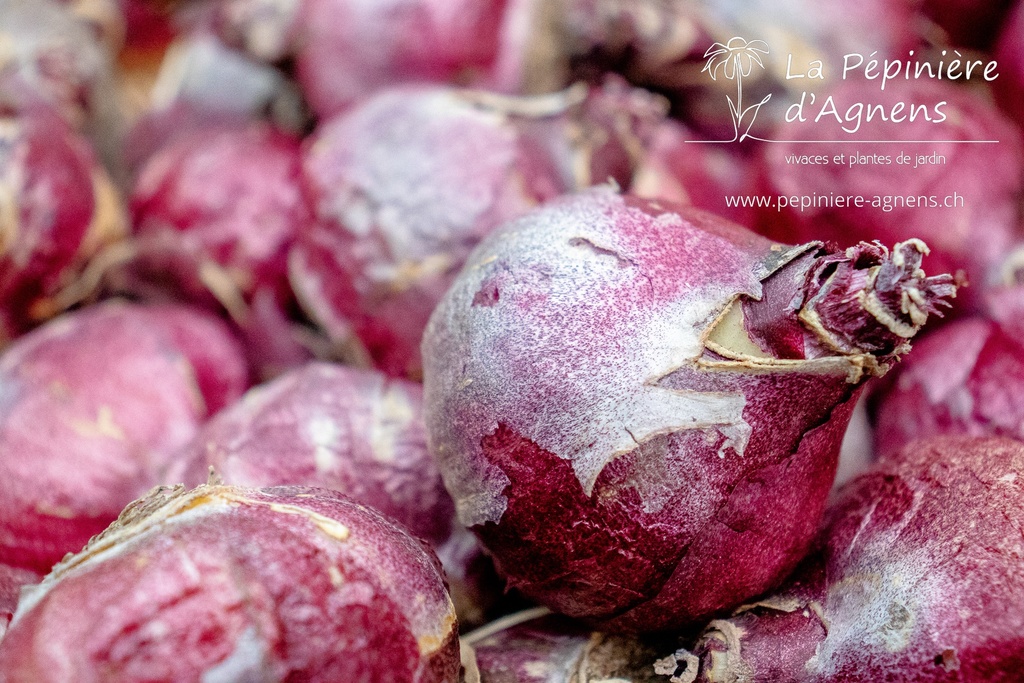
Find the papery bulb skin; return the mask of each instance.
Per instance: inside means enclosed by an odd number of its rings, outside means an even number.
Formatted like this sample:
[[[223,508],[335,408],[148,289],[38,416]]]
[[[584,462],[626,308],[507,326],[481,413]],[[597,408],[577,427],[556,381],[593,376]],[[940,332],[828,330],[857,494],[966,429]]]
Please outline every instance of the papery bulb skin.
[[[287,280],[287,254],[297,236],[311,218],[300,184],[300,142],[265,123],[210,125],[183,134],[159,150],[141,169],[131,196],[133,231],[130,257],[106,274],[106,287],[138,298],[185,301],[231,317],[241,331],[256,376],[270,377],[310,359],[313,353],[302,345],[294,333],[293,312],[296,306]]]
[[[881,456],[892,453],[918,439],[945,434],[1024,438],[1023,419],[1019,397],[1024,396],[1024,349],[1016,336],[1010,334],[994,321],[978,317],[972,317],[950,323],[925,336],[897,372],[882,385],[871,401],[874,429],[875,452]]]
[[[140,65],[143,75],[142,90],[122,154],[133,179],[142,165],[156,152],[170,145],[175,139],[221,127],[231,130],[246,127],[272,126],[293,135],[300,135],[310,124],[309,113],[293,80],[277,67],[257,60],[227,45],[211,31],[201,12],[192,21],[199,25],[187,28],[169,45],[158,51],[156,64],[150,66],[147,79],[146,61]],[[149,88],[155,88],[153,96],[149,96]],[[217,7],[207,6],[208,13]]]
[[[464,636],[462,640],[463,662],[467,682],[474,680],[489,683],[597,683],[610,680],[625,683],[664,683],[665,671],[656,663],[663,652],[675,650],[677,637],[641,638],[595,632],[579,623],[559,615],[552,615],[542,608],[534,608],[504,617]]]
[[[336,0],[305,0],[303,10],[305,22],[304,40],[296,57],[297,78],[314,111],[325,117],[340,112],[365,95],[396,82],[468,83],[489,67],[495,58],[498,34],[507,0],[388,0],[384,2],[340,2]]]
[[[72,130],[88,139],[99,158],[118,184],[123,181],[123,169],[120,163],[125,124],[115,56],[123,38],[123,19],[111,0],[82,0],[75,2],[52,0],[4,0],[0,5],[0,34],[6,46],[4,63],[0,69],[0,107],[5,115],[11,113],[29,118],[58,117]]]
[[[211,293],[201,278],[209,268],[221,268],[231,280],[239,296],[248,300],[259,288],[277,292],[287,289],[287,252],[296,235],[310,217],[299,185],[300,157],[298,140],[261,123],[229,129],[220,127],[194,132],[162,149],[142,169],[131,196],[134,230],[144,252],[151,248],[154,261],[164,254],[171,271],[176,260],[182,261],[175,286],[198,299]]]
[[[272,381],[251,389],[238,401],[212,418],[177,456],[166,479],[190,484],[205,480],[211,467],[224,481],[243,486],[307,485],[337,491],[385,515],[434,547],[445,569],[461,625],[481,623],[502,594],[502,585],[474,537],[454,523],[454,505],[443,484],[435,462],[428,449],[422,414],[421,385],[379,373],[315,361],[291,370]]]
[[[1024,346],[1020,344],[1024,306],[1024,287],[1021,283],[1021,252],[1019,248],[1009,254],[999,269],[998,281],[982,289],[979,296],[984,302],[983,313],[952,322],[925,335],[898,370],[885,378],[870,396],[869,407],[874,429],[874,452],[882,457],[892,453],[916,440],[941,435],[1003,436],[1024,440],[1024,415],[1019,397],[1024,396]]]
[[[185,471],[177,476],[187,483],[205,479],[211,467],[226,481],[236,485],[261,487],[294,484],[336,490],[387,515],[418,536],[436,545],[450,537],[454,510],[426,444],[426,434],[422,423],[421,388],[417,383],[387,377],[378,372],[316,362],[305,365],[249,391],[242,399],[209,421],[178,460]]]
[[[951,275],[926,278],[919,266],[926,247],[916,240],[897,245],[891,253],[879,245],[864,244],[832,254],[816,243],[787,248],[700,210],[622,196],[607,187],[559,199],[509,224],[483,242],[434,313],[424,338],[425,412],[430,442],[463,524],[473,529],[514,588],[555,610],[603,628],[624,631],[676,630],[774,586],[800,560],[812,537],[835,472],[838,448],[863,377],[880,373],[908,348],[908,339],[955,289]]]
[[[862,473],[873,463],[876,457],[874,446],[874,430],[870,420],[867,404],[877,386],[869,385],[864,391],[853,412],[841,447],[836,477],[833,485],[834,489],[843,485],[853,478]]]

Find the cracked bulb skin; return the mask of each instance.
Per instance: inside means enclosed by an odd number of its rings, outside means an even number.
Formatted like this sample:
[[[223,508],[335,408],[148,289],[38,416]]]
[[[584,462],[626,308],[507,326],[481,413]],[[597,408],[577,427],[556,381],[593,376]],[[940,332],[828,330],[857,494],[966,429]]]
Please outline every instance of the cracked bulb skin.
[[[38,586],[25,593],[0,649],[0,682],[94,682],[260,681],[454,683],[458,680],[459,650],[456,619],[439,565],[426,546],[376,512],[331,491],[306,487],[248,488],[207,484],[193,489],[159,487],[125,509],[119,519],[78,554],[66,558]]]
[[[812,538],[834,476],[840,442],[863,378],[884,372],[935,307],[956,292],[951,276],[926,278],[918,266],[927,247],[915,240],[897,245],[891,254],[877,243],[830,255],[818,242],[795,247],[776,244],[711,214],[620,195],[610,188],[599,188],[555,201],[503,227],[480,246],[433,315],[424,338],[425,414],[430,442],[462,523],[476,533],[512,586],[554,610],[612,631],[659,631],[691,625],[776,585],[799,561]]]

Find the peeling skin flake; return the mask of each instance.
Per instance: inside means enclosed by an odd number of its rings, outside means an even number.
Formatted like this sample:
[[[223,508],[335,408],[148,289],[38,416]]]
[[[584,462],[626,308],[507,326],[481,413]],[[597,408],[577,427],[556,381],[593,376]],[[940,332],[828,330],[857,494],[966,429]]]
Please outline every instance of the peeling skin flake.
[[[674,265],[654,261],[664,257],[631,233],[630,221],[642,222],[644,217],[619,214],[618,200],[610,190],[599,190],[585,196],[594,201],[563,202],[512,224],[499,236],[479,247],[446,301],[478,300],[479,291],[495,291],[504,305],[444,308],[432,331],[444,337],[444,357],[469,350],[462,362],[438,362],[441,382],[457,382],[459,402],[485,402],[496,422],[514,429],[542,448],[570,461],[587,496],[607,463],[658,435],[687,430],[715,430],[725,437],[718,453],[743,455],[751,430],[742,415],[746,402],[743,392],[715,392],[666,389],[662,380],[680,368],[701,362],[712,323],[738,297],[761,298],[761,280],[806,249],[796,248],[777,256],[766,241],[745,253],[726,236],[704,233],[668,211],[657,218],[657,229],[673,235],[652,248],[701,249],[719,259],[700,268],[720,268],[724,275],[690,287],[683,277],[674,283],[666,270]],[[477,473],[477,482],[453,480],[461,520],[468,526],[499,521],[503,507],[500,490],[508,483],[494,470]],[[435,445],[442,454],[474,445],[458,443],[467,430],[443,425],[435,435]],[[569,318],[579,335],[568,342],[553,332]],[[609,311],[608,300],[622,299],[621,311]],[[517,331],[515,346],[508,345],[508,329]],[[427,386],[439,386],[436,374]]]

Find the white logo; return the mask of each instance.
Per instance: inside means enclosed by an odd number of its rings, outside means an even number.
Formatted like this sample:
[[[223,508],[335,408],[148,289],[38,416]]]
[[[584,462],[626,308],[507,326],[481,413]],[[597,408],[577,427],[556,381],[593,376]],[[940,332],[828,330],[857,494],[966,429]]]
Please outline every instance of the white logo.
[[[766,95],[761,101],[744,108],[742,83],[744,78],[752,74],[755,64],[763,69],[762,55],[769,55],[768,45],[762,40],[748,41],[737,35],[724,44],[717,42],[710,46],[704,55],[708,62],[701,72],[708,72],[712,79],[716,81],[720,71],[727,80],[735,80],[737,84],[737,96],[735,101],[727,95],[734,128],[734,138],[725,142],[741,141],[747,138],[760,108],[771,98],[771,94]]]

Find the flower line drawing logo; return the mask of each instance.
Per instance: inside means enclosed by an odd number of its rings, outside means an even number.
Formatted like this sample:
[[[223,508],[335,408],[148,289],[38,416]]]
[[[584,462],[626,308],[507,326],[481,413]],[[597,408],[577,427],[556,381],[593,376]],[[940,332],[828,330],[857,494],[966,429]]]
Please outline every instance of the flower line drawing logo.
[[[771,98],[771,94],[766,95],[761,101],[744,108],[742,99],[743,93],[743,78],[751,75],[755,66],[765,68],[761,57],[769,54],[768,44],[761,40],[748,41],[738,36],[732,38],[725,44],[716,42],[709,47],[703,56],[708,60],[701,72],[708,72],[713,80],[717,80],[719,73],[728,80],[735,80],[737,84],[737,96],[735,101],[727,94],[734,128],[734,137],[726,142],[741,141],[749,137],[749,132],[761,107]]]

